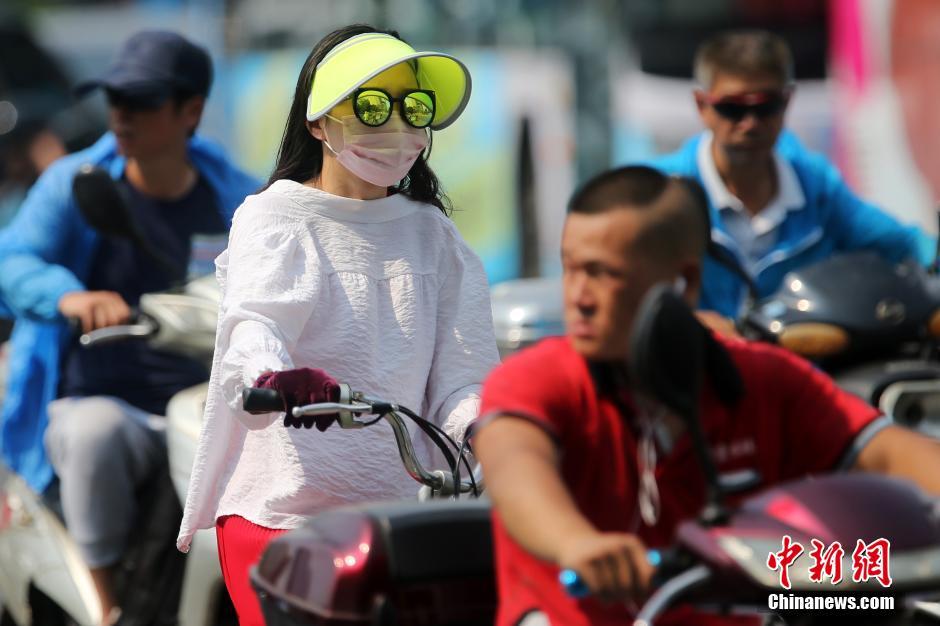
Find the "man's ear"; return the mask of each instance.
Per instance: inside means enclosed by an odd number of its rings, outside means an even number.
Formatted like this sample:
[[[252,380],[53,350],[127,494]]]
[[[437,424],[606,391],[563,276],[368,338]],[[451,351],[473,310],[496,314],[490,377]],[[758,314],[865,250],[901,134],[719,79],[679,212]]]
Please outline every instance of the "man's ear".
[[[325,138],[325,133],[322,126],[324,118],[322,117],[318,119],[311,122],[309,121],[306,122],[307,129],[311,136],[323,142]]]
[[[194,131],[198,126],[204,111],[206,99],[202,96],[195,96],[183,101],[181,108],[181,114],[186,119],[188,127]]]
[[[697,109],[700,114],[704,112],[704,110],[707,105],[705,92],[700,89],[694,89],[693,94]]]
[[[679,274],[682,278],[684,283],[684,288],[683,297],[690,306],[696,307],[698,304],[701,286],[701,264],[690,262],[682,266]]]

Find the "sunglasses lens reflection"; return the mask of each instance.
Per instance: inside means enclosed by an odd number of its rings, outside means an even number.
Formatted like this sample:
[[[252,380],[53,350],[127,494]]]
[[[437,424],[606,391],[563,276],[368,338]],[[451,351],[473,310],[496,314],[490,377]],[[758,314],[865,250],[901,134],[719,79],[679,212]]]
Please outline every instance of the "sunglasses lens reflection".
[[[423,128],[429,126],[433,120],[435,107],[434,100],[430,94],[422,92],[413,92],[404,96],[402,104],[406,121],[412,126],[418,128]]]
[[[354,104],[354,109],[356,114],[360,121],[369,126],[378,126],[385,123],[389,119],[392,108],[392,103],[387,95],[379,91],[363,91],[357,95]]]

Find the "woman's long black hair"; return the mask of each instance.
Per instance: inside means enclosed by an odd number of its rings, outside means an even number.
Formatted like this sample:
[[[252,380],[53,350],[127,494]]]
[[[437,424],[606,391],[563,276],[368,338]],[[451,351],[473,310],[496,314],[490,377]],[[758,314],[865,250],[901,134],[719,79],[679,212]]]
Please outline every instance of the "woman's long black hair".
[[[338,44],[354,36],[366,33],[377,32],[388,34],[401,39],[396,31],[383,31],[364,24],[355,24],[338,29],[324,37],[314,48],[306,60],[300,73],[279,149],[276,164],[267,185],[281,179],[287,179],[302,183],[319,176],[323,165],[323,143],[309,133],[306,123],[307,100],[312,83],[316,66]],[[405,178],[393,190],[414,200],[435,206],[445,214],[449,214],[451,210],[450,202],[441,189],[440,183],[428,164],[431,148],[430,142],[428,148],[418,157]]]

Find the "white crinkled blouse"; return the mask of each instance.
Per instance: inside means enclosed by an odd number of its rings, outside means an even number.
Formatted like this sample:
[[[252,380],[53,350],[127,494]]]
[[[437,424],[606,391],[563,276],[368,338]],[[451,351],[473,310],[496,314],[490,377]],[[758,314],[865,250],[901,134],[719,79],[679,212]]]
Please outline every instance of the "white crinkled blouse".
[[[459,438],[478,412],[480,384],[499,360],[492,325],[488,286],[482,265],[450,221],[437,208],[397,195],[366,201],[340,197],[282,179],[259,194],[248,197],[235,214],[227,248],[216,261],[222,299],[205,413],[177,546],[187,552],[194,530],[213,527],[218,517],[236,515],[268,528],[288,529],[300,526],[307,516],[343,503],[394,498],[415,498],[418,486],[402,468],[393,434],[386,424],[355,431],[284,428],[281,414],[250,415],[240,408],[241,391],[263,372],[317,366],[354,389],[405,405],[441,425],[448,434]],[[441,466],[432,445],[416,427],[411,433],[421,462]]]

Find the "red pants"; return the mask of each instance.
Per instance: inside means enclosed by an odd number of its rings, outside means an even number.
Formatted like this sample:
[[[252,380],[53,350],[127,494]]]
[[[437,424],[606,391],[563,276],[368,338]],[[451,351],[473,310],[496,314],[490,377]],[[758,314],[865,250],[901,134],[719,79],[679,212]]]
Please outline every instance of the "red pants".
[[[237,614],[240,626],[264,626],[264,621],[259,601],[249,583],[249,568],[258,562],[262,553],[271,540],[287,531],[266,528],[252,523],[239,516],[225,516],[217,520],[216,529],[220,563],[225,583]]]

